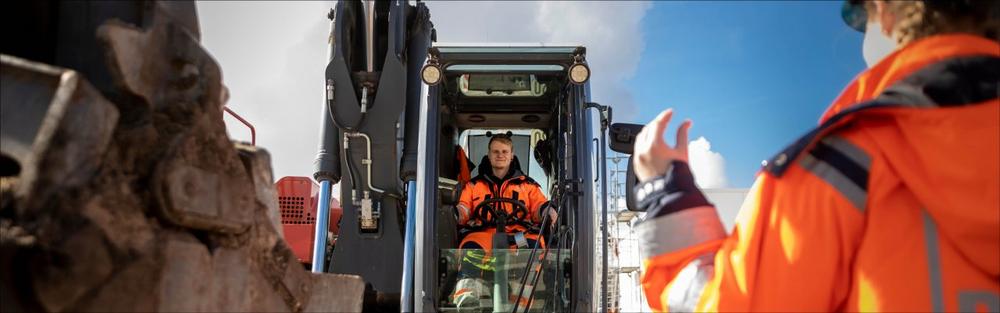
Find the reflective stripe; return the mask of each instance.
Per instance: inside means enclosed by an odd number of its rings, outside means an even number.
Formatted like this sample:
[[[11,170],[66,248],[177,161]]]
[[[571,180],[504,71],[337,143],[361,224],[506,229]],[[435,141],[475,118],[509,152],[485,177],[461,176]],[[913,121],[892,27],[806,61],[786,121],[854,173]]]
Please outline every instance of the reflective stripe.
[[[487,256],[485,252],[477,249],[475,249],[466,251],[466,254],[463,258],[463,264],[471,265],[481,270],[488,271],[494,271],[496,258]]]
[[[463,288],[458,290],[454,293],[453,298],[457,298],[457,297],[469,292],[471,292],[471,289],[465,288]]]
[[[823,139],[822,142],[842,153],[864,169],[866,170],[870,170],[871,158],[864,150],[839,136],[830,136]]]
[[[518,232],[514,234],[515,243],[518,248],[523,249],[528,248],[528,243],[523,232]]]
[[[709,253],[704,254],[686,265],[677,275],[668,291],[667,303],[670,312],[694,312],[703,292],[704,288],[707,283],[714,276],[714,257],[716,253],[714,251]]]
[[[939,106],[935,101],[927,96],[922,89],[926,86],[910,84],[895,84],[885,89],[882,94],[879,95],[879,98],[885,99],[893,103],[906,104],[910,106],[921,108],[930,108]]]
[[[457,207],[459,214],[459,221],[457,221],[461,224],[468,222],[471,214],[469,208],[462,204],[458,204]]]
[[[870,161],[863,163],[856,162],[855,159],[866,160],[871,160],[864,152],[860,155],[850,156],[862,150],[859,148],[845,151],[821,141],[816,144],[808,154],[819,160],[821,160],[837,170],[845,177],[863,190],[867,190],[868,176],[868,169],[870,166]],[[850,145],[844,140],[841,145]]]
[[[980,303],[985,306],[986,312],[1000,312],[1000,294],[989,291],[982,290],[978,291],[959,291],[959,311],[964,312],[977,312],[977,307]]]
[[[839,191],[857,209],[863,213],[867,199],[867,192],[855,184],[848,178],[839,171],[825,162],[817,159],[809,154],[805,154],[800,162],[801,166],[826,182]]]
[[[865,151],[844,139],[836,136],[830,136],[819,142],[813,150],[803,155],[800,162],[802,167],[825,181],[837,190],[860,211],[865,211],[867,199],[868,172],[870,168],[871,158]]]
[[[636,227],[636,233],[639,239],[641,256],[646,259],[662,254],[674,251],[713,240],[725,238],[726,233],[716,212],[715,208],[706,206],[684,210],[641,222]]]
[[[938,235],[935,223],[925,209],[922,213],[924,220],[924,230],[927,256],[928,270],[932,307],[933,312],[944,312],[941,270],[938,243]]]

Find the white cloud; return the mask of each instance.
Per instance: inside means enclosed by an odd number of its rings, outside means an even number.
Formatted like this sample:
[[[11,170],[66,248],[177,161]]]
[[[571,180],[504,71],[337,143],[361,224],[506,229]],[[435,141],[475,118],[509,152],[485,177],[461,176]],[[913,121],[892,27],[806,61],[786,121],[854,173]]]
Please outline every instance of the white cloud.
[[[701,137],[689,142],[688,149],[689,164],[695,177],[697,184],[702,188],[723,188],[729,186],[725,174],[725,158],[719,153],[711,150],[711,143],[704,137]]]
[[[263,2],[222,2],[198,1],[197,6],[202,32],[202,43],[222,67],[224,82],[230,90],[229,107],[255,125],[257,145],[266,148],[271,154],[275,179],[285,176],[311,176],[318,145],[324,74],[329,21],[326,17],[331,2],[299,2],[285,3]],[[249,130],[233,118],[225,116],[231,138],[250,142]]]
[[[427,3],[438,35],[438,42],[471,43],[498,42],[531,43],[565,43],[578,44],[587,47],[587,59],[593,73],[591,83],[592,100],[607,105],[614,105],[615,120],[631,120],[637,112],[633,96],[625,82],[635,74],[644,45],[642,40],[641,21],[652,5],[648,2],[560,1],[432,1]]]
[[[275,176],[311,176],[318,145],[324,74],[329,23],[326,16],[334,2],[222,2],[200,1],[197,6],[202,32],[202,43],[220,64],[231,96],[228,106],[257,126],[257,144],[270,151]],[[588,61],[594,75],[591,82],[592,100],[607,105],[614,105],[616,120],[630,120],[636,113],[634,100],[625,83],[635,72],[643,46],[640,22],[651,4],[647,2],[534,2],[432,1],[427,3],[440,42],[483,43],[487,42],[574,43],[588,47]],[[231,137],[250,142],[249,131],[240,123],[227,116],[226,121]]]

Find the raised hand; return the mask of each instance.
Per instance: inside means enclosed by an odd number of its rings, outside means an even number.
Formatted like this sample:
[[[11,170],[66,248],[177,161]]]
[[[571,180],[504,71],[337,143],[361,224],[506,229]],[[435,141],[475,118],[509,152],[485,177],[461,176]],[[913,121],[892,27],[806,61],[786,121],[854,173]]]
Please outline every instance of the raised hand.
[[[673,114],[673,108],[665,110],[645,126],[637,136],[634,146],[634,168],[637,178],[641,181],[645,181],[657,176],[665,174],[669,168],[671,163],[676,160],[686,162],[688,161],[688,131],[692,124],[691,120],[686,120],[679,126],[676,136],[676,147],[670,147],[663,139],[664,132]]]

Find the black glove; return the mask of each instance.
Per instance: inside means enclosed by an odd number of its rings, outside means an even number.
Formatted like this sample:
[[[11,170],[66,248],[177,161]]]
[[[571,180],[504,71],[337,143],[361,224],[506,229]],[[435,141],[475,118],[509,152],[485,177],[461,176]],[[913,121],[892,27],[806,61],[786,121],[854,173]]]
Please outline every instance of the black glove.
[[[636,185],[632,192],[635,193],[639,210],[647,212],[647,219],[650,219],[691,208],[712,205],[696,185],[694,178],[687,163],[682,161],[673,161],[670,168],[665,175],[659,176]]]

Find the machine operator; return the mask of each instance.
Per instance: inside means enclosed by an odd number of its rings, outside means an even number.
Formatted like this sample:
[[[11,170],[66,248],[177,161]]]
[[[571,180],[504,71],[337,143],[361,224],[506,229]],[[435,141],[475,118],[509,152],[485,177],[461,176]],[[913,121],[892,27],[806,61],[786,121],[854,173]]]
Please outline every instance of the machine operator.
[[[519,215],[526,219],[524,223],[537,227],[543,221],[543,214],[548,214],[548,220],[553,224],[557,217],[556,211],[550,206],[538,183],[523,173],[516,162],[512,167],[514,159],[513,143],[508,135],[492,135],[488,145],[489,169],[480,169],[480,173],[466,184],[461,194],[457,210],[458,224],[470,232],[465,235],[460,244],[460,249],[467,250],[462,259],[461,268],[452,301],[460,307],[467,305],[478,305],[481,297],[489,295],[489,289],[483,278],[493,276],[487,273],[493,270],[489,255],[492,249],[492,240],[497,230],[493,221],[474,217],[484,208],[476,208],[482,201],[492,198],[504,198],[522,202],[527,214]],[[540,238],[538,233],[531,230],[521,223],[510,223],[502,230],[508,234],[510,248],[519,248],[524,249],[533,247]],[[515,206],[504,203],[496,203],[496,210],[503,210],[508,214],[514,214]],[[544,240],[538,244],[544,246]]]

